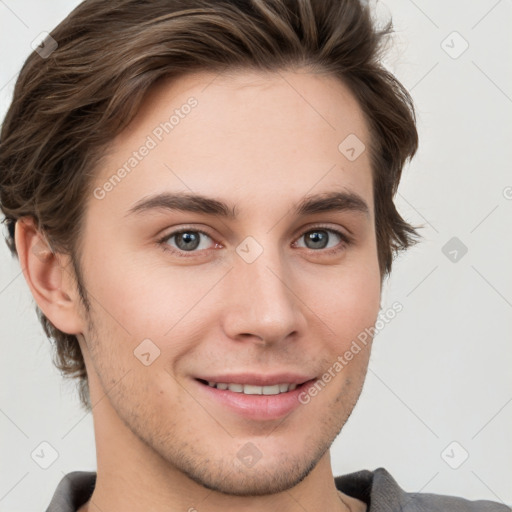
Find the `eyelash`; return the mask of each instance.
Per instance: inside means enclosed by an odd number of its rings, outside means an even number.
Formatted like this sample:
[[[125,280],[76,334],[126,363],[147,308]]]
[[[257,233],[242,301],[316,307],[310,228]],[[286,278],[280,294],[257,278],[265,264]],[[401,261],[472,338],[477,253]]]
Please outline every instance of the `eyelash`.
[[[190,227],[192,228],[181,228],[166,235],[157,241],[158,245],[166,252],[170,252],[180,257],[194,257],[198,255],[198,253],[207,251],[208,252],[215,249],[205,249],[201,251],[182,251],[169,246],[167,242],[170,239],[182,233],[189,232],[199,233],[204,235],[213,240],[213,237],[203,230]],[[330,227],[320,225],[314,226],[303,232],[297,239],[298,240],[308,233],[321,230],[336,234],[342,241],[335,247],[327,249],[305,249],[314,253],[321,253],[324,255],[329,255],[334,254],[347,247],[353,243],[352,238],[340,231]]]

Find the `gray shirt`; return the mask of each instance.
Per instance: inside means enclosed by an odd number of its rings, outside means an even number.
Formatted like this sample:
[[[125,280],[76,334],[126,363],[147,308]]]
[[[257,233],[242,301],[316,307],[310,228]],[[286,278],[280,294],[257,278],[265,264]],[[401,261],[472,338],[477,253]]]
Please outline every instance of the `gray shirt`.
[[[337,488],[341,491],[366,503],[368,508],[367,512],[481,512],[511,512],[511,508],[496,502],[484,500],[472,501],[461,498],[427,493],[409,493],[401,489],[391,475],[383,468],[379,468],[373,471],[364,470],[336,477],[335,482]],[[96,472],[75,471],[67,474],[60,482],[46,512],[74,512],[89,499],[94,489],[96,478]]]

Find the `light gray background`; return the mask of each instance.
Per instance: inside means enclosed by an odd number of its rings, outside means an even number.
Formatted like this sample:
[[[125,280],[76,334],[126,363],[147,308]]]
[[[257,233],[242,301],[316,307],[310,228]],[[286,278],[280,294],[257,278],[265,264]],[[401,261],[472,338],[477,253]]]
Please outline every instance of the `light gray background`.
[[[405,308],[375,339],[367,380],[358,406],[331,450],[335,474],[385,466],[405,490],[450,494],[512,503],[512,379],[510,369],[512,365],[512,224],[512,89],[511,0],[451,1],[390,0],[378,3],[378,16],[393,16],[397,36],[385,63],[411,92],[417,108],[421,150],[406,171],[396,200],[401,212],[412,224],[425,223],[424,242],[395,261],[394,273],[383,292],[383,310],[398,300]],[[44,510],[63,474],[75,470],[96,470],[92,417],[81,412],[73,384],[63,381],[51,364],[49,345],[36,318],[32,299],[17,262],[2,242],[0,246],[0,334],[2,354],[0,361],[0,511],[22,512]],[[74,1],[0,0],[0,120],[5,116],[19,69],[31,50],[30,43],[43,31],[49,31],[80,2]],[[30,455],[45,440],[58,451],[58,459],[46,470],[39,467]],[[467,246],[468,252],[455,263],[442,253],[443,246],[454,236]],[[465,449],[469,456],[457,470],[449,466],[459,464]],[[466,40],[470,47],[460,55]]]

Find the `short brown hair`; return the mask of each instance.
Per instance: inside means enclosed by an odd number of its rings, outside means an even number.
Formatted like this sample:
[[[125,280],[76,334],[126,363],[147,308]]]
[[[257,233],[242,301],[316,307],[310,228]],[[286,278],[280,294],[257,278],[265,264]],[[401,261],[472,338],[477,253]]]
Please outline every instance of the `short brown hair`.
[[[71,255],[80,295],[87,311],[89,305],[80,274],[81,221],[86,197],[90,192],[94,172],[110,142],[133,118],[150,87],[161,77],[176,77],[194,71],[223,71],[237,68],[273,71],[302,67],[337,77],[349,88],[361,107],[371,133],[370,152],[374,187],[376,235],[381,278],[390,273],[394,254],[416,242],[419,234],[398,213],[393,202],[404,163],[415,155],[418,143],[415,114],[412,99],[404,87],[381,63],[384,38],[392,32],[391,19],[382,29],[375,26],[368,6],[358,0],[154,0],[148,3],[137,0],[85,0],[50,33],[59,46],[45,59],[34,51],[25,62],[16,83],[12,102],[4,120],[0,136],[0,205],[8,227],[7,243],[13,254],[17,255],[14,240],[14,224],[22,216],[32,217],[55,251]],[[78,378],[80,399],[86,409],[91,410],[86,370],[76,336],[57,330],[36,305],[36,310],[47,336],[55,341],[54,362],[64,376]]]

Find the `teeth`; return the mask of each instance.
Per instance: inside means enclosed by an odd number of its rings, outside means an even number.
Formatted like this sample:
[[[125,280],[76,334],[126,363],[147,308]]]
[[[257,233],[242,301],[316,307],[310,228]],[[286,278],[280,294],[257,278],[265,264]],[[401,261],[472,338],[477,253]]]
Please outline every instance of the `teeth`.
[[[261,386],[250,385],[246,384],[247,385],[244,385],[243,393],[246,394],[256,394],[260,395],[264,393],[262,393],[263,387]]]
[[[270,386],[266,386],[262,387],[262,394],[267,395],[275,395],[280,393],[279,385],[274,385]]]
[[[265,386],[260,386],[247,384],[231,383],[216,383],[212,381],[208,381],[208,385],[211,387],[215,387],[221,390],[228,390],[235,392],[251,395],[275,395],[295,390],[297,388],[297,384],[293,383],[293,384],[284,383],[280,384]]]

